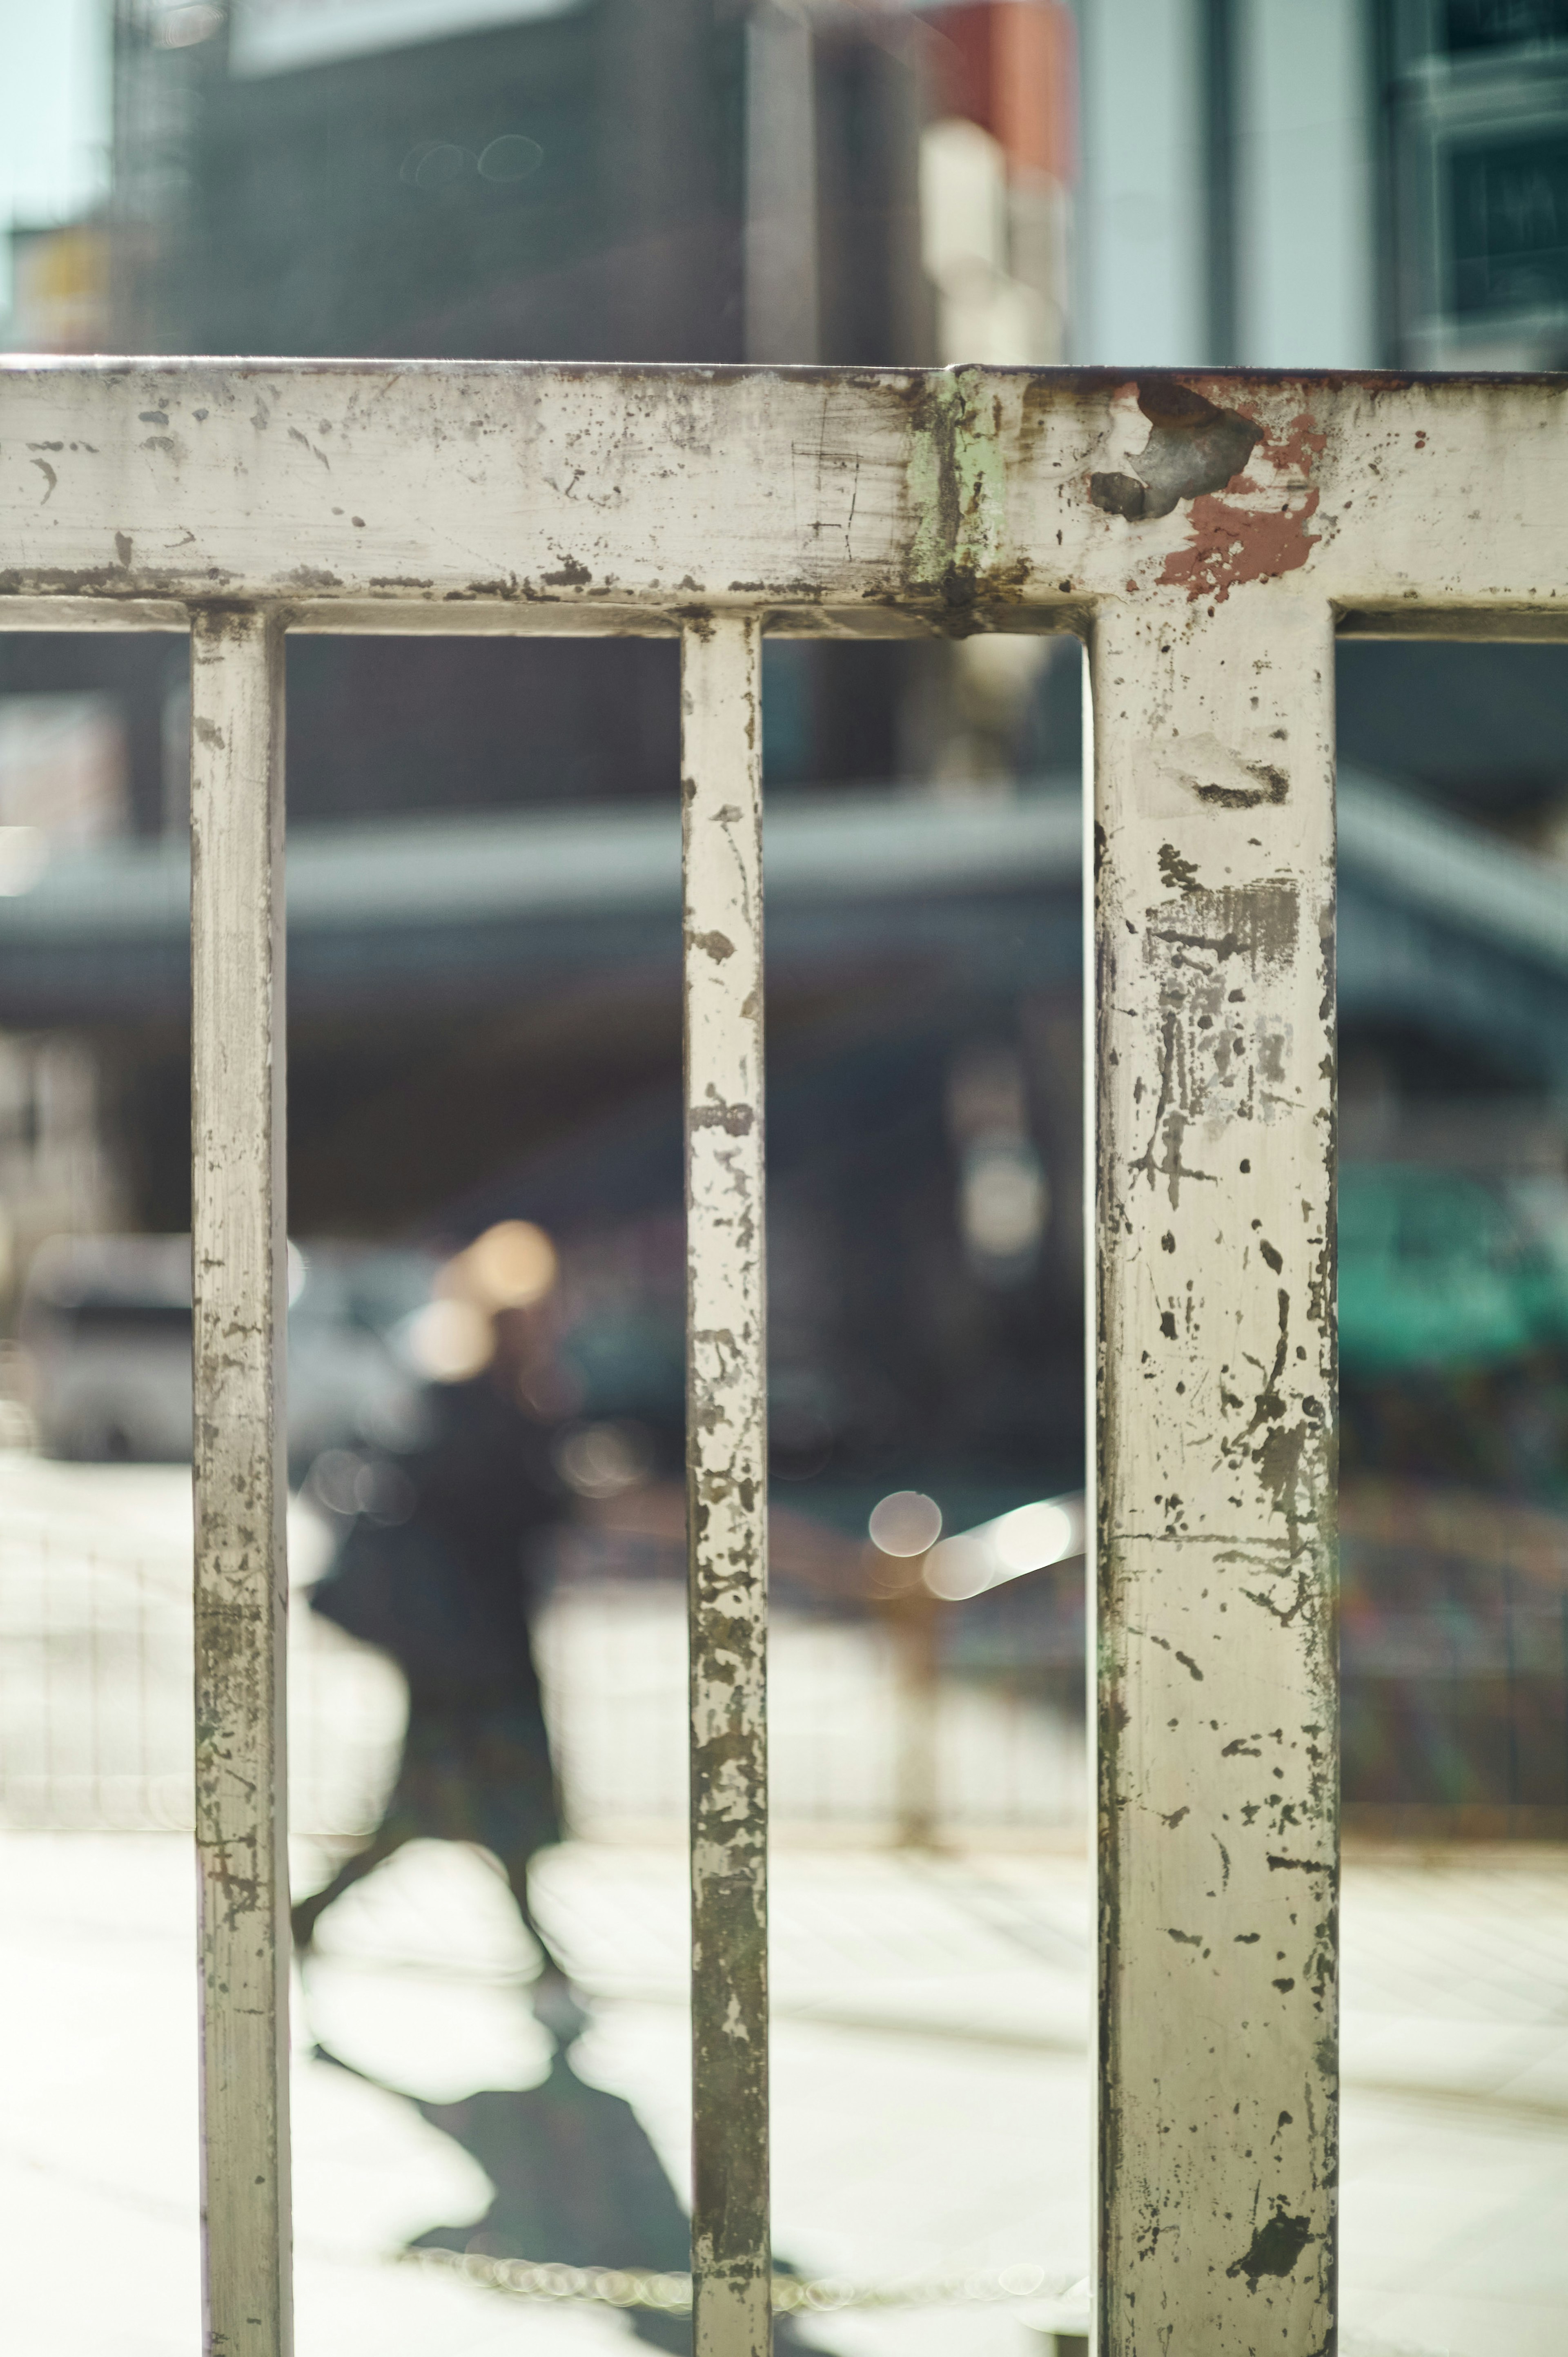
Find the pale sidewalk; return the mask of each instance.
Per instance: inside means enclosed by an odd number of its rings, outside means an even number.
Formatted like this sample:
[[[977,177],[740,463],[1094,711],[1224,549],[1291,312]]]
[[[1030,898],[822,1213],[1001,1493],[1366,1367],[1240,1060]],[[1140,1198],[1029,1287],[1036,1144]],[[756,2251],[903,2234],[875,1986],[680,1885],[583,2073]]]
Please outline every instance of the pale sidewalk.
[[[1087,2264],[1089,1906],[1084,1862],[1064,1854],[902,1858],[876,1847],[791,1848],[790,1829],[832,1800],[838,1842],[887,1812],[887,1693],[873,1641],[850,1627],[805,1625],[779,1631],[775,1717],[780,1824],[774,1872],[775,2165],[779,2249],[807,2271],[875,2279],[1035,2264],[1070,2280]],[[1345,2316],[1356,2336],[1471,2357],[1559,2357],[1568,2326],[1568,1856],[1515,1851],[1440,1861],[1354,1858],[1346,1878]],[[0,2192],[8,2349],[146,2357],[196,2348],[193,1876],[188,1834],[0,1832],[0,2018],[7,2026]],[[189,1808],[189,1487],[178,1468],[72,1468],[0,1458],[0,1705],[5,1768],[21,1793],[80,1799],[87,1823],[118,1806],[123,1769],[133,1824],[165,1790],[171,1813]],[[541,1904],[596,2006],[582,2071],[633,2101],[678,2185],[686,2176],[685,1877],[678,1840],[685,1699],[679,1597],[653,1589],[583,1591],[544,1632],[563,1752],[580,1824],[633,1813],[670,1820],[661,1846],[581,1842],[540,1863]],[[388,2357],[624,2348],[625,2326],[606,2313],[527,2308],[389,2264],[388,2254],[423,2227],[478,2215],[489,2197],[475,2165],[407,2106],[301,2054],[295,2088],[302,2357],[363,2349]],[[496,1880],[473,1856],[426,1846],[393,1862],[334,1912],[297,2030],[418,2095],[530,2084],[544,2056],[518,1985],[529,1959]],[[396,1676],[360,1649],[326,1646],[297,1615],[292,1731],[297,1822],[349,1824],[384,1782],[402,1718]],[[1005,1781],[1041,1815],[1081,1805],[1082,1759],[1065,1726],[1011,1724],[973,1696],[952,1717],[949,1781],[966,1815]],[[817,2320],[812,2337],[848,2357],[1027,2357],[1029,2336],[1015,2312],[952,2309]],[[298,1846],[301,1881],[320,1878],[322,1857]]]
[[[1082,1861],[782,1851],[775,1866],[775,2172],[779,2248],[808,2271],[875,2278],[1036,2263],[1058,2275],[1081,2270],[1087,2249],[1087,1896]],[[1345,2298],[1348,2340],[1487,2357],[1558,2357],[1568,2335],[1568,1877],[1561,1857],[1488,1856],[1450,1864],[1353,1860],[1347,1874]],[[196,2345],[192,1877],[188,1838],[177,1835],[0,1835],[0,1983],[10,2094],[0,2146],[8,2347],[61,2357],[185,2357]],[[479,2214],[488,2190],[473,2163],[402,2103],[301,2054],[295,2083],[300,2352],[403,2357],[553,2356],[628,2346],[624,2324],[601,2311],[540,2309],[391,2265],[389,2254],[422,2227]],[[426,1845],[392,1862],[338,1910],[309,1991],[309,2028],[356,2063],[428,2098],[531,2083],[544,2057],[518,1985],[528,1961],[499,1885],[474,1856]],[[683,1868],[678,1851],[577,1846],[541,1863],[542,1903],[596,2007],[578,2056],[585,2075],[629,2096],[682,2190],[686,2142]],[[1022,2357],[1037,2346],[1015,2310],[953,2308],[813,2320],[812,2338],[848,2357]]]

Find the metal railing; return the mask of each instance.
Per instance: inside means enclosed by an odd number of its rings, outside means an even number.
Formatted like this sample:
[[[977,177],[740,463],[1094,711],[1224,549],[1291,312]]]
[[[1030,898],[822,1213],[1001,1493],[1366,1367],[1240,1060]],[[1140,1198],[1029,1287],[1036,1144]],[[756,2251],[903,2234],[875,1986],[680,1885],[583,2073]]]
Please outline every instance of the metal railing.
[[[763,2357],[768,2344],[759,651],[764,630],[854,636],[1071,630],[1087,637],[1094,707],[1090,931],[1094,1173],[1101,2119],[1097,2144],[1095,2313],[1102,2357],[1197,2349],[1298,2357],[1333,2345],[1336,2100],[1336,1684],[1329,1622],[1333,1406],[1333,644],[1335,631],[1561,636],[1567,612],[1568,389],[1559,381],[958,370],[942,373],[444,363],[7,362],[0,375],[0,627],[157,627],[189,632],[193,658],[192,836],[197,1577],[197,1839],[202,1885],[203,2166],[208,2346],[226,2357],[277,2357],[290,2343],[280,1342],[283,1330],[282,651],[285,630],[467,630],[680,634],[683,650],[689,1173],[694,2340],[699,2357]]]

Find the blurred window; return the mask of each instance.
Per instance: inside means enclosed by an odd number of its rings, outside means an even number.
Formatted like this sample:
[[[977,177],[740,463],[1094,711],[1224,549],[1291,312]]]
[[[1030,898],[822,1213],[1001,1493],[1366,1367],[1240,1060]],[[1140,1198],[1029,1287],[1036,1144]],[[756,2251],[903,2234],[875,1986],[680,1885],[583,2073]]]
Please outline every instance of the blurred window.
[[[1423,0],[1396,11],[1391,93],[1393,274],[1400,358],[1423,366],[1556,367],[1568,342],[1568,6],[1561,0]]]
[[[1443,45],[1450,54],[1464,55],[1551,40],[1568,41],[1568,6],[1563,0],[1447,0],[1441,28]]]

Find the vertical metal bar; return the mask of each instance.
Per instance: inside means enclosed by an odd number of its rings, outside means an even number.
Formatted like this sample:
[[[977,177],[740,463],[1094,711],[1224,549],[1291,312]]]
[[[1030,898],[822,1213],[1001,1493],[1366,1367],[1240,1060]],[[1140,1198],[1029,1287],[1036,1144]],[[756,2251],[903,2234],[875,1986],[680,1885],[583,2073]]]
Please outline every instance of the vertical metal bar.
[[[687,1458],[691,1664],[693,2132],[694,2357],[768,2357],[771,2343],[768,2203],[766,1684],[768,1489],[763,1122],[763,1015],[759,624],[755,617],[694,620],[684,631],[682,657],[684,942],[688,1269]]]
[[[136,1681],[135,1717],[137,1776],[143,1821],[156,1822],[154,1802],[154,1784],[149,1755],[148,1728],[146,1640],[147,1600],[145,1566],[137,1566],[137,1611],[135,1642]]]
[[[58,1707],[56,1695],[53,1599],[58,1584],[53,1574],[51,1544],[46,1536],[41,1552],[45,1575],[42,1589],[42,1674],[43,1720],[42,1767],[47,1824],[59,1823],[58,1772],[56,1755]]]
[[[281,1437],[286,1293],[284,1193],[283,644],[280,628],[257,612],[202,613],[192,631],[192,1153],[194,1253],[196,1828],[199,1875],[204,2345],[210,2357],[285,2357],[292,2346],[288,2118],[288,1965],[285,1685],[286,1488]]]
[[[1162,599],[1102,608],[1094,627],[1096,1225],[1100,1908],[1099,2347],[1102,2357],[1204,2351],[1206,2357],[1314,2357],[1335,2345],[1337,1703],[1331,1600],[1334,1380],[1332,640],[1326,606],[1276,581],[1214,604]]]
[[[11,1667],[14,1652],[22,1651],[22,1645],[10,1641],[20,1638],[24,1644],[26,1625],[14,1602],[19,1591],[11,1544],[0,1537],[0,1807],[8,1818],[13,1806],[13,1729],[16,1724],[11,1695]],[[1565,1599],[1565,1636],[1568,1636],[1568,1599]],[[1564,1684],[1564,1702],[1568,1710],[1568,1681]]]
[[[85,1584],[88,1598],[89,1634],[88,1697],[89,1727],[89,1815],[94,1826],[103,1824],[103,1787],[101,1714],[106,1687],[102,1673],[102,1616],[103,1582],[102,1559],[95,1554],[91,1559]]]
[[[1445,1716],[1448,1750],[1444,1777],[1444,1797],[1450,1809],[1449,1838],[1458,1837],[1459,1811],[1465,1798],[1465,1787],[1460,1640],[1464,1625],[1462,1605],[1454,1592],[1454,1574],[1451,1567],[1445,1575],[1450,1591],[1444,1601],[1444,1619],[1447,1635],[1448,1689]]]

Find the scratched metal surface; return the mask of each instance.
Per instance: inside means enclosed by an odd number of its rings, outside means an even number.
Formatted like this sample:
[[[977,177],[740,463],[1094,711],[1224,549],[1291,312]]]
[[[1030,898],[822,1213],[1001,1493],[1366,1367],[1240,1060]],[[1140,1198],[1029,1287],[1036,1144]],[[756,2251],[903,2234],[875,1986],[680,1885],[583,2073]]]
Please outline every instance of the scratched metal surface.
[[[691,1712],[691,1813],[694,2357],[768,2357],[771,2346],[768,2072],[767,1850],[768,1428],[764,1227],[760,630],[755,617],[722,617],[691,626],[684,634],[682,672],[688,1282],[687,1456]]]
[[[1561,628],[1568,615],[1556,545],[1568,488],[1563,380],[996,371],[673,370],[508,363],[37,361],[0,359],[0,587],[9,626],[112,619],[139,599],[175,628],[184,601],[220,596],[280,599],[311,628],[672,630],[684,606],[767,607],[789,627],[878,631],[1082,625],[1093,603],[1172,591],[1193,609],[1294,576],[1369,627]]]
[[[1330,619],[1322,601],[1285,593],[1197,618],[1151,602],[1100,616],[1093,628],[1098,925],[1093,1056],[1098,1102],[1098,1423],[1103,2272],[1102,2348],[1118,2352],[1161,2347],[1319,2351],[1331,2324],[1337,2136],[1336,1684],[1331,1619],[1333,1402],[1333,845]]]
[[[8,361],[0,366],[0,625],[223,628],[220,609],[252,605],[297,629],[685,631],[692,1234],[695,1919],[700,2133],[697,2255],[714,2287],[698,2336],[709,2357],[756,2357],[766,2188],[762,1846],[760,916],[753,848],[757,627],[854,635],[1067,629],[1090,640],[1095,702],[1098,1483],[1100,1528],[1101,1940],[1100,2328],[1102,2357],[1152,2351],[1321,2357],[1334,2342],[1336,1788],[1333,1666],[1326,1633],[1333,1445],[1332,630],[1559,636],[1568,628],[1568,388],[1562,380],[993,371],[678,371],[476,364]],[[205,1136],[232,1145],[243,1247],[210,1224],[212,1302],[246,1339],[226,1393],[217,1322],[206,1344],[213,1467],[255,1477],[263,1427],[267,1121],[257,1079],[259,949],[233,901],[235,933],[207,985],[234,1015],[231,1061],[208,1022]],[[253,1891],[269,1867],[265,1544],[235,1575],[252,1684],[216,1690],[253,1753],[249,1816],[235,1777],[209,1841]],[[258,2045],[247,2065],[261,2109],[269,2067]]]
[[[284,1166],[282,633],[259,615],[204,615],[192,634],[192,899],[196,1832],[200,1896],[204,2347],[215,2357],[285,2357],[291,2345],[289,2147],[287,2101],[289,1962],[285,1684],[287,1581],[281,1419],[286,1309]]]

